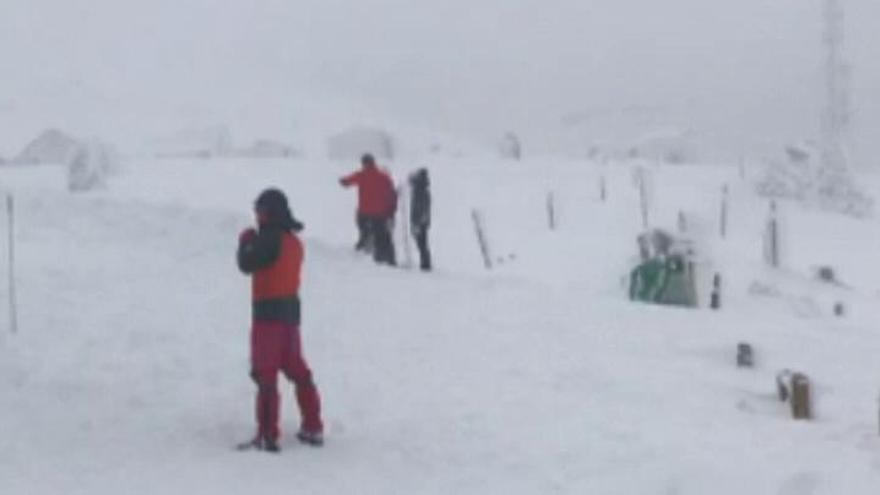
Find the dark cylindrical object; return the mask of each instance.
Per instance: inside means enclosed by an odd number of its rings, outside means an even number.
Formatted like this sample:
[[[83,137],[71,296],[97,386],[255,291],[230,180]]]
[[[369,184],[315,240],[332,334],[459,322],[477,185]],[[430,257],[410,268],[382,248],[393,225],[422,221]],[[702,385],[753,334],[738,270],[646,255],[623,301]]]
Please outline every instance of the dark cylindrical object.
[[[801,373],[796,373],[792,376],[791,383],[791,400],[792,414],[794,419],[803,420],[807,420],[812,419],[810,382],[807,376]]]
[[[717,310],[721,309],[721,274],[716,273],[713,278],[713,287],[711,295],[710,305],[710,309]]]
[[[751,345],[747,343],[739,343],[737,349],[738,349],[737,356],[737,367],[743,367],[750,368],[754,366],[754,356],[753,349]]]

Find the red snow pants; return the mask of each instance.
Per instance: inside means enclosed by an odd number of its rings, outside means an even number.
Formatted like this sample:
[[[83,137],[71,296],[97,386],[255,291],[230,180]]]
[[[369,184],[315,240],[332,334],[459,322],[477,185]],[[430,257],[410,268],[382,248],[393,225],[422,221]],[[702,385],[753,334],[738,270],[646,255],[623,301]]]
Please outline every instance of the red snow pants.
[[[251,350],[252,376],[258,387],[256,402],[256,414],[260,437],[271,440],[277,440],[280,435],[279,419],[280,415],[280,398],[278,388],[278,371],[283,372],[286,377],[294,383],[297,403],[301,414],[301,430],[308,432],[322,432],[323,428],[320,412],[321,405],[318,391],[313,381],[311,372],[302,355],[300,334],[298,325],[274,321],[254,321],[251,334]]]

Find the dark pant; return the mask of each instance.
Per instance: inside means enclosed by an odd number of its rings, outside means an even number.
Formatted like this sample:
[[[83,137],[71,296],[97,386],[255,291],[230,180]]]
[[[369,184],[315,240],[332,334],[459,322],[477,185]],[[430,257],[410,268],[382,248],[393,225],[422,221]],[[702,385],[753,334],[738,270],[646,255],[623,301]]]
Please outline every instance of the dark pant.
[[[420,268],[424,271],[430,271],[432,267],[431,255],[429,246],[428,229],[426,228],[416,228],[413,233],[419,252],[420,258]]]
[[[296,397],[301,416],[301,430],[308,432],[319,432],[323,431],[320,397],[312,378],[312,374],[302,355],[299,329],[297,325],[271,321],[258,321],[253,324],[251,335],[251,349],[252,377],[257,384],[256,413],[260,438],[275,441],[280,437],[279,421],[280,411],[280,400],[278,388],[278,372],[281,371],[295,385]]]
[[[374,260],[378,263],[386,263],[393,266],[396,266],[396,257],[395,250],[391,233],[391,226],[390,219],[383,217],[375,217],[369,216],[365,217],[368,228],[368,232],[373,242],[373,250]]]
[[[372,241],[371,237],[368,217],[362,214],[358,213],[356,217],[356,222],[359,235],[355,248],[356,250],[368,252],[372,250]]]

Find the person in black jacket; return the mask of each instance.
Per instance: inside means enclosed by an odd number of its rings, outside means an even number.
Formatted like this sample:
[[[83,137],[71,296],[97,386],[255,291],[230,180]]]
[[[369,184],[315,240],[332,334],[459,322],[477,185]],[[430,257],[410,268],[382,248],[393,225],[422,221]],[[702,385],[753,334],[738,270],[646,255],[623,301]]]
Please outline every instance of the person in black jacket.
[[[432,270],[432,264],[428,238],[428,232],[431,222],[431,194],[429,189],[430,183],[427,169],[421,168],[409,177],[412,193],[410,212],[410,221],[412,234],[418,247],[420,258],[420,268],[424,271]]]

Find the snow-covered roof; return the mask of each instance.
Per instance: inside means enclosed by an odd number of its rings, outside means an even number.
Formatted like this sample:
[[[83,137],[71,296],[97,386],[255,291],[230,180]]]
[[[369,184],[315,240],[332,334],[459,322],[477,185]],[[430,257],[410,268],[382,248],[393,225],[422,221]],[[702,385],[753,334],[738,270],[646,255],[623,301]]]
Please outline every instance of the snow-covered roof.
[[[44,131],[36,138],[27,145],[23,150],[14,160],[14,162],[24,164],[62,164],[68,162],[76,152],[80,145],[76,139],[57,129],[49,129]]]

